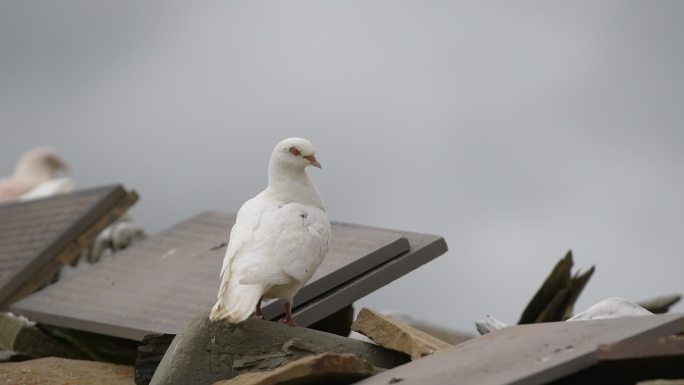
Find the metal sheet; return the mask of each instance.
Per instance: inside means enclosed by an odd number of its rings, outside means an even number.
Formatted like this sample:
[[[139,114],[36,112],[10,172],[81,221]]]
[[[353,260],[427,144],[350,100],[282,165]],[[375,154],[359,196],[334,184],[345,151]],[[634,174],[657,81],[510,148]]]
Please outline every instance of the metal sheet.
[[[193,217],[112,257],[69,279],[58,283],[15,304],[13,310],[40,322],[138,340],[149,333],[177,333],[199,311],[213,305],[218,288],[220,268],[225,251],[225,245],[234,216],[216,212],[206,212]],[[323,263],[310,282],[295,298],[295,307],[311,300],[409,250],[408,240],[399,232],[344,224],[334,223],[331,248]],[[272,302],[263,306],[266,318],[275,318],[282,313],[282,305]]]
[[[5,308],[14,301],[30,293],[51,280],[56,272],[66,263],[71,261],[85,245],[92,241],[99,231],[117,219],[137,198],[133,193],[129,194],[120,186],[106,186],[38,200],[0,204],[0,309]]]
[[[597,361],[595,354],[598,345],[612,343],[639,336],[665,336],[684,331],[684,314],[667,314],[614,319],[522,325],[509,327],[440,351],[432,355],[384,372],[356,383],[360,385],[384,385],[401,380],[402,385],[419,384],[423,385],[442,384],[515,385],[535,385],[548,383],[594,365]]]

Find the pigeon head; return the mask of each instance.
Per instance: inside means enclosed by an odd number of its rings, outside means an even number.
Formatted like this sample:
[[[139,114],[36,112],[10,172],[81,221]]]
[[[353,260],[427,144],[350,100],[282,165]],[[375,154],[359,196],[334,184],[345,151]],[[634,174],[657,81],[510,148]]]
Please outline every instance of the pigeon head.
[[[15,176],[50,179],[54,178],[56,173],[61,171],[64,172],[69,169],[57,151],[50,148],[37,148],[25,153],[20,159],[15,170]]]
[[[321,168],[321,165],[316,158],[315,154],[316,150],[310,141],[302,138],[289,138],[282,141],[276,145],[272,155],[272,161],[296,169],[302,169],[302,170],[308,166],[313,166]]]

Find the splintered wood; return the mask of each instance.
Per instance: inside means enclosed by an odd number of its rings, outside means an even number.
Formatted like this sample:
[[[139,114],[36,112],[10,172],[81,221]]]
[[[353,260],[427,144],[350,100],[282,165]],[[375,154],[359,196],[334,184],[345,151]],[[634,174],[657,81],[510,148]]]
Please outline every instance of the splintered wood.
[[[371,310],[363,308],[352,325],[352,330],[362,334],[368,337],[381,346],[408,354],[413,360],[423,357],[443,348],[453,346],[415,328]]]

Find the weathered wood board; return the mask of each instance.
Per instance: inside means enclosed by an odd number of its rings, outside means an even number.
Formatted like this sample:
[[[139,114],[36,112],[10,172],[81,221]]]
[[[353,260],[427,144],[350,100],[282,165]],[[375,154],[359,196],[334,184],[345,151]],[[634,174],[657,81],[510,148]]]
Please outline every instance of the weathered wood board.
[[[119,185],[90,189],[32,201],[6,203],[0,204],[0,309],[4,309],[17,300],[29,294],[49,282],[64,264],[70,263],[78,255],[82,248],[92,242],[99,232],[120,217],[137,199],[137,195],[128,192]]]
[[[399,382],[403,385],[462,384],[495,385],[535,385],[548,383],[587,368],[597,363],[596,352],[598,345],[612,343],[635,337],[651,337],[666,336],[684,331],[684,314],[667,314],[665,315],[639,316],[626,318],[568,322],[559,322],[512,326],[439,351],[429,356],[381,373],[357,383],[361,385],[383,385]]]
[[[232,215],[216,212],[205,212],[180,223],[123,251],[68,280],[62,281],[14,305],[12,310],[40,322],[132,339],[141,340],[146,334],[159,333],[176,334],[197,313],[214,304],[219,283],[219,274],[229,232],[234,220]],[[330,295],[336,290],[399,257],[409,255],[413,251],[408,239],[401,232],[344,224],[334,223],[331,248],[325,260],[310,282],[295,298],[295,315],[297,322],[305,326],[317,321],[372,291],[446,251],[446,245],[441,237],[429,236],[430,240],[444,246],[432,250],[431,258],[423,258],[414,268],[409,265],[388,275],[386,279],[354,292],[353,296],[345,295],[343,301],[327,301],[315,312],[307,311],[302,315],[300,310],[317,302],[321,296]],[[282,304],[272,301],[264,306],[263,311],[266,319],[276,319],[283,314]]]

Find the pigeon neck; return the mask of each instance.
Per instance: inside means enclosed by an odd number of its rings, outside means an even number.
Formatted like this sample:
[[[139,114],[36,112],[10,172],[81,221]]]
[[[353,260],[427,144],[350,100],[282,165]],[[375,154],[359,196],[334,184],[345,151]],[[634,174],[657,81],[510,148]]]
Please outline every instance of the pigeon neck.
[[[297,202],[318,207],[325,211],[325,207],[319,192],[306,172],[304,168],[294,168],[288,165],[284,165],[276,163],[272,163],[269,167],[269,180],[267,190],[277,199],[287,202]]]

